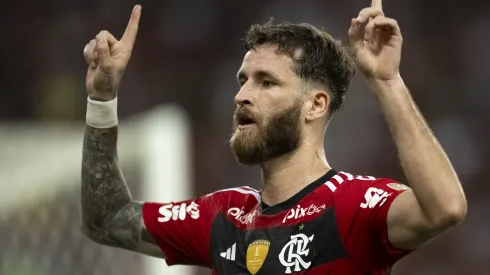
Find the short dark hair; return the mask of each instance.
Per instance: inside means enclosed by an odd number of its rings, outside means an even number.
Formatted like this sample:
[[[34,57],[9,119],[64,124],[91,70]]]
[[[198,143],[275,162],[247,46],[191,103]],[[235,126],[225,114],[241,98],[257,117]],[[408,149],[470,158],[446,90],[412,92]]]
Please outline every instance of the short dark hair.
[[[289,55],[294,61],[295,65],[293,69],[301,78],[323,88],[328,88],[331,97],[329,109],[330,115],[339,110],[345,97],[351,79],[355,73],[355,65],[347,48],[342,47],[341,42],[335,39],[329,34],[309,24],[305,23],[298,24],[288,23],[273,24],[273,19],[263,24],[254,24],[247,30],[244,45],[247,50],[251,50],[261,45],[268,44],[274,44],[278,46],[278,52]],[[298,49],[302,52],[299,58],[295,54]]]

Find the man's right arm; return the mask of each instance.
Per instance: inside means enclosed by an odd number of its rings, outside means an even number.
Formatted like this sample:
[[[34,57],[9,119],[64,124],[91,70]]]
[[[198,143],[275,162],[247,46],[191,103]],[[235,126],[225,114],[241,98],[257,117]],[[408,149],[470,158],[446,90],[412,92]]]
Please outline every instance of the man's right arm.
[[[118,130],[117,126],[105,129],[94,128],[87,125],[85,132],[83,149],[81,199],[82,207],[83,233],[92,240],[100,244],[121,248],[153,256],[165,258],[165,256],[147,230],[143,222],[142,213],[143,204],[132,200],[130,192],[127,186],[118,163],[117,152],[117,140]]]
[[[141,5],[136,5],[133,9],[126,30],[119,41],[109,31],[102,31],[84,47],[83,55],[88,65],[86,80],[86,88],[88,95],[86,126],[84,139],[83,152],[81,196],[83,231],[90,239],[100,244],[111,246],[168,259],[172,257],[172,250],[168,250],[164,254],[161,250],[166,243],[166,239],[160,239],[160,235],[172,230],[166,223],[164,227],[152,223],[159,214],[159,209],[151,206],[155,204],[144,204],[132,200],[131,195],[124,179],[118,162],[117,151],[117,93],[119,85],[130,58],[137,34],[139,22],[141,15]],[[152,228],[147,228],[143,220],[143,210],[149,208],[153,211],[146,211],[145,223],[149,221]]]

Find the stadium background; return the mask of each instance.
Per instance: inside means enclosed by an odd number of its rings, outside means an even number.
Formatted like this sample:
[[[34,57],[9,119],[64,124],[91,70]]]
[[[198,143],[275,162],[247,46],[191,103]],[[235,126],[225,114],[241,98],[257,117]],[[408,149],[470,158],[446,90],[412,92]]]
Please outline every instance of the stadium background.
[[[118,274],[122,275],[181,274],[210,274],[202,269],[173,272],[159,267],[164,261],[149,262],[148,257],[93,244],[80,234],[79,193],[80,162],[85,104],[84,78],[86,67],[82,54],[83,46],[103,28],[120,37],[135,1],[95,0],[7,1],[3,5],[0,50],[2,65],[0,100],[0,275]],[[149,199],[145,194],[160,189],[163,196],[176,193],[177,199],[189,194],[195,195],[244,184],[258,187],[258,169],[243,169],[235,163],[226,143],[230,133],[231,117],[234,107],[233,98],[238,89],[234,76],[245,51],[240,40],[248,24],[265,21],[270,17],[295,22],[308,22],[319,26],[345,41],[350,18],[356,16],[360,9],[369,4],[368,0],[329,1],[325,0],[258,0],[236,1],[212,0],[141,0],[143,15],[133,56],[120,89],[119,112],[122,121],[120,151],[125,174],[136,199]],[[386,14],[399,20],[405,40],[403,54],[402,74],[419,106],[448,153],[464,185],[469,203],[469,213],[463,225],[401,261],[395,268],[395,275],[429,275],[490,274],[490,183],[486,175],[490,162],[490,93],[488,87],[490,4],[483,0],[450,1],[436,0],[387,1],[384,5]],[[336,116],[327,134],[327,156],[333,166],[352,173],[391,177],[404,180],[390,136],[376,104],[358,75],[353,81],[343,109]],[[180,181],[192,187],[179,193],[174,184],[147,179],[169,178],[165,171],[170,171]],[[173,140],[159,139],[162,134],[172,135]],[[152,181],[151,191],[144,186]]]

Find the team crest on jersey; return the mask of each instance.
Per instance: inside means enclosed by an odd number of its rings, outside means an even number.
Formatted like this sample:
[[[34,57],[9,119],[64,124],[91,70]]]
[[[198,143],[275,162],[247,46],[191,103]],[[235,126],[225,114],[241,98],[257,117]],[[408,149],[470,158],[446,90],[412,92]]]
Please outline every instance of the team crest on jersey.
[[[253,275],[255,275],[260,269],[264,263],[269,250],[270,245],[270,241],[264,240],[256,240],[249,245],[247,251],[246,258],[246,262],[247,270]]]
[[[309,255],[310,250],[307,245],[313,241],[314,233],[309,237],[301,232],[300,234],[290,236],[291,240],[284,246],[279,255],[280,262],[286,269],[285,273],[289,274],[293,272],[297,272],[308,269],[311,265],[311,261],[308,262],[305,258]]]
[[[387,184],[387,186],[395,190],[402,191],[408,190],[411,189],[407,186],[403,184],[397,183],[391,183]]]

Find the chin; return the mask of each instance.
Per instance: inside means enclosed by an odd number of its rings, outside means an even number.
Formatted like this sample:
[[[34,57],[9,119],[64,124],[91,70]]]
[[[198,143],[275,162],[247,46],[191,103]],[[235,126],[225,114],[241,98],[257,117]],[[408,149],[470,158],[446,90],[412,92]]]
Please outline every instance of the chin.
[[[239,134],[234,134],[230,141],[230,148],[234,156],[238,163],[242,165],[247,166],[257,165],[263,162],[263,156],[260,155],[265,151],[257,144],[254,144],[254,140],[249,137],[239,136],[242,134],[238,133]]]
[[[234,154],[236,161],[241,165],[247,167],[258,165],[259,165],[264,162],[260,160],[258,160],[254,155],[253,157],[249,156],[244,156],[242,155],[240,156],[236,154]]]

